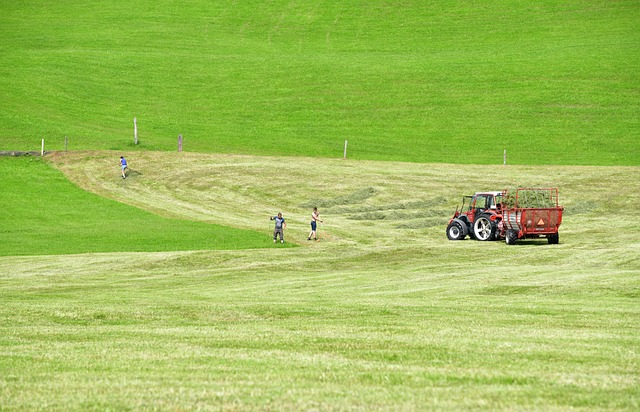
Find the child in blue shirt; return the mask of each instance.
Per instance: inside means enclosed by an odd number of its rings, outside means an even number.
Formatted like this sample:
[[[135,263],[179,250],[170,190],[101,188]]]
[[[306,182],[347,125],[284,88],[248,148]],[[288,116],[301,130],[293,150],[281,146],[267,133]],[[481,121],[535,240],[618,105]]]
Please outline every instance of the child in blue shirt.
[[[125,158],[122,156],[121,155],[120,160],[122,174],[122,178],[125,179],[126,177],[127,162]]]

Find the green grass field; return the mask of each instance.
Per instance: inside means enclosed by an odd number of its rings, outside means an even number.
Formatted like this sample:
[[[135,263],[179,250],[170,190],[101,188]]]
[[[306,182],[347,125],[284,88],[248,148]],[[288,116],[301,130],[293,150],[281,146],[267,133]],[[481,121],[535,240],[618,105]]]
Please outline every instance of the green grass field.
[[[639,203],[638,167],[494,166],[351,161],[304,158],[162,153],[127,153],[132,168],[138,172],[123,187],[112,152],[61,154],[48,159],[74,183],[101,196],[156,213],[164,218],[229,224],[240,229],[251,229],[271,211],[282,210],[289,223],[286,236],[301,247],[233,250],[92,253],[0,258],[0,404],[3,410],[464,410],[636,410],[640,405],[640,344],[638,318],[640,311],[640,242],[632,235],[640,229],[637,220],[620,218]],[[526,186],[560,186],[561,203],[567,208],[558,246],[532,240],[507,247],[503,242],[447,241],[443,228],[461,195],[516,184]],[[318,242],[307,242],[309,207],[318,203],[324,221]],[[40,173],[57,175],[38,164]],[[271,227],[265,223],[264,236],[268,237]]]
[[[133,149],[133,117],[138,118],[140,150],[176,150],[178,134],[183,134],[187,151],[305,156],[342,157],[344,141],[349,140],[349,157],[363,159],[480,164],[500,164],[505,148],[511,164],[640,165],[640,85],[637,74],[640,70],[640,5],[637,0],[544,1],[460,2],[375,0],[357,3],[334,1],[192,1],[184,3],[148,1],[49,2],[34,0],[0,4],[0,89],[3,93],[0,114],[0,150],[39,150],[42,137],[50,150],[61,150],[68,135],[70,150]]]
[[[167,219],[154,214],[88,193],[75,187],[58,171],[48,166],[38,158],[27,157],[16,159],[0,158],[0,173],[3,177],[0,208],[7,218],[0,220],[0,232],[4,235],[0,248],[0,256],[67,254],[126,251],[130,252],[256,248],[268,246],[269,242],[265,236],[255,231],[233,229],[229,227],[185,220]],[[125,191],[132,178],[140,178],[140,172],[131,169],[129,180],[124,180],[115,172],[112,177]],[[116,170],[111,162],[109,170]]]
[[[213,410],[219,411],[380,410],[600,411],[640,409],[640,225],[635,216],[640,199],[640,6],[639,0],[458,2],[373,0],[365,2],[311,1],[64,1],[26,0],[0,3],[0,150],[38,150],[44,137],[48,156],[0,159],[0,411]],[[565,213],[558,246],[541,241],[497,242],[447,241],[444,229],[463,194],[515,187],[558,187]],[[272,244],[273,216],[281,210],[287,220],[286,245]],[[311,207],[318,206],[325,223],[319,227],[319,241],[307,241]],[[123,181],[117,165],[120,154],[130,160],[130,177]],[[133,146],[133,117],[137,117],[140,145]],[[178,133],[185,137],[185,153],[176,153]],[[342,160],[344,140],[348,140],[348,160]],[[506,148],[509,166],[501,166]]]

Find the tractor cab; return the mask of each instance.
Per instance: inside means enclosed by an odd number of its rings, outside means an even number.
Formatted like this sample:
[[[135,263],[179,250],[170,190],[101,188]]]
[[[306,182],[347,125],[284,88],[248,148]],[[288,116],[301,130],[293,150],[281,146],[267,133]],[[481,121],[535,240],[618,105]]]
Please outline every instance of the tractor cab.
[[[502,192],[479,192],[471,196],[464,196],[461,208],[455,212],[454,218],[465,214],[469,223],[473,223],[475,219],[476,215],[483,213],[488,210],[490,210],[498,212],[502,204]]]
[[[473,208],[477,210],[483,210],[481,211],[492,210],[498,210],[502,202],[502,192],[486,192],[484,193],[476,193],[473,197]]]

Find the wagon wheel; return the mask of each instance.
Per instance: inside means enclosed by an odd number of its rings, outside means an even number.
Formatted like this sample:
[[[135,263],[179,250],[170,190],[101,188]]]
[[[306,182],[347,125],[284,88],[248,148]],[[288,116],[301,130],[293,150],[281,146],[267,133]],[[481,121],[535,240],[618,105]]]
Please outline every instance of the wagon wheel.
[[[547,236],[548,244],[558,244],[559,242],[559,234],[557,233],[555,234],[551,234]]]
[[[488,215],[482,215],[475,221],[474,226],[474,233],[477,240],[484,241],[494,240],[497,225],[490,219]]]
[[[515,244],[517,239],[518,239],[518,231],[517,231],[513,229],[508,229],[506,233],[506,237],[505,238],[506,244],[511,245]]]

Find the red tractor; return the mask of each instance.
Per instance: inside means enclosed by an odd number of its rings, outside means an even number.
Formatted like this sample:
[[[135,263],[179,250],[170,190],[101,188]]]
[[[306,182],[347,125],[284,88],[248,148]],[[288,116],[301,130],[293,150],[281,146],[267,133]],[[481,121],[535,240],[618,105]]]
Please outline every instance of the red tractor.
[[[471,196],[464,196],[461,208],[455,212],[446,229],[447,237],[451,240],[462,240],[468,235],[472,238],[483,241],[505,239],[507,244],[514,244],[517,239],[546,237],[549,244],[557,244],[559,240],[558,229],[562,221],[563,207],[558,205],[558,192],[556,188],[536,189],[521,188],[496,192],[479,192]]]
[[[450,240],[462,240],[468,235],[472,238],[483,241],[494,240],[499,232],[498,225],[502,218],[502,191],[494,191],[492,192],[479,192],[471,196],[467,196],[463,197],[462,207],[457,209],[446,230],[447,236]]]

